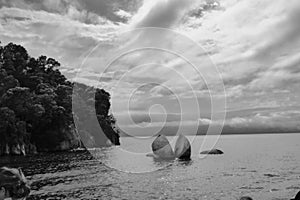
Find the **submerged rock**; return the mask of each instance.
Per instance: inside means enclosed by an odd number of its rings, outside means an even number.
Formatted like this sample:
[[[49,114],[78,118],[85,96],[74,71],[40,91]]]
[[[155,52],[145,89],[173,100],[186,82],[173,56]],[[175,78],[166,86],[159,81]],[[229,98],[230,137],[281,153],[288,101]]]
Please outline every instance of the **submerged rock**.
[[[213,155],[224,154],[223,151],[222,151],[218,149],[214,149],[210,150],[207,150],[200,153],[201,154],[206,154]]]
[[[187,160],[191,158],[191,145],[189,141],[186,137],[181,134],[180,134],[176,142],[175,147],[175,154],[176,158],[183,159],[183,160]]]
[[[167,138],[163,135],[158,135],[156,139],[153,141],[152,146],[152,150],[156,158],[165,159],[174,159],[175,157],[175,155],[169,142]]]

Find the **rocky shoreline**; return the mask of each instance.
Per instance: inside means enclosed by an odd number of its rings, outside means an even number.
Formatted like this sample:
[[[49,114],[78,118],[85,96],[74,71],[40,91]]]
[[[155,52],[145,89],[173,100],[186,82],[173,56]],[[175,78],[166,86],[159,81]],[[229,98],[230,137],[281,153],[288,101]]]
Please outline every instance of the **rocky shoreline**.
[[[37,153],[36,148],[36,146],[34,145],[16,144],[14,145],[4,144],[6,145],[0,145],[0,156],[7,155],[27,155],[27,153],[34,154],[36,154]]]
[[[80,143],[79,140],[77,145],[68,141],[62,141],[61,143],[50,149],[45,148],[41,149],[38,149],[36,145],[32,144],[25,145],[24,143],[9,145],[10,144],[0,145],[0,156],[20,156],[33,155],[44,152],[51,152],[70,151],[76,149],[80,147]]]

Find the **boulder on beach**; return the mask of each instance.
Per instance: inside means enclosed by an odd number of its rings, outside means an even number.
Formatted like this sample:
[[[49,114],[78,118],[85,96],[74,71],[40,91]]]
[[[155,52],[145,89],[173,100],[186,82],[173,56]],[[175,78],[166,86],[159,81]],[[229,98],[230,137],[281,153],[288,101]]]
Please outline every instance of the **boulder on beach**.
[[[174,159],[175,157],[175,155],[169,142],[165,135],[158,135],[156,139],[153,141],[152,146],[152,150],[156,158],[163,159]]]
[[[223,151],[222,151],[218,149],[214,149],[210,150],[207,150],[200,153],[200,154],[204,154],[215,155],[223,154]]]
[[[187,160],[191,158],[191,145],[189,141],[186,137],[181,134],[180,134],[176,142],[175,147],[175,154],[176,158],[183,159],[183,160]]]

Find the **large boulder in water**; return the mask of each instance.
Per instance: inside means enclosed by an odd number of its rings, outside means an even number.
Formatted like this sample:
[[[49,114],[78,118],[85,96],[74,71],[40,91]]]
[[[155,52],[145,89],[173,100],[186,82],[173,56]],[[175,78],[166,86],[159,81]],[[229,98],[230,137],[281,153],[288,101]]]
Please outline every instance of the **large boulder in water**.
[[[223,151],[222,151],[218,149],[211,149],[213,150],[209,150],[201,152],[200,154],[209,154],[214,155],[223,154]]]
[[[290,199],[293,200],[300,200],[300,190],[295,197],[296,198]]]
[[[180,134],[176,142],[175,147],[175,154],[176,158],[187,160],[191,158],[191,145],[189,141],[186,137],[181,134]]]
[[[174,159],[175,157],[174,153],[170,144],[167,138],[163,135],[158,135],[156,139],[153,141],[152,146],[152,150],[156,158],[165,159]]]

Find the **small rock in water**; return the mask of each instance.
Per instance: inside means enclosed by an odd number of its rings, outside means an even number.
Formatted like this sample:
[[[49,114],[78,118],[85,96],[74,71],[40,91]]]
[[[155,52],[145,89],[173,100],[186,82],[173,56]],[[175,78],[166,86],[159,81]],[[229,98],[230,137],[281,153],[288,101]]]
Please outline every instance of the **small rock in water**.
[[[266,173],[268,174],[264,174],[264,176],[271,177],[279,177],[281,175]]]
[[[175,156],[180,159],[185,160],[189,160],[191,157],[191,145],[189,141],[186,137],[181,134],[180,134],[176,142],[175,147]]]
[[[156,139],[153,141],[152,146],[152,150],[154,154],[157,158],[166,159],[174,159],[175,157],[175,155],[169,142],[165,135],[158,135]]]
[[[241,196],[240,200],[254,200],[250,197],[246,196],[242,197]]]
[[[154,153],[153,153],[149,153],[145,155],[148,157],[158,158],[157,157]]]
[[[218,149],[211,149],[213,150],[209,150],[201,152],[200,154],[208,154],[212,155],[223,154],[223,151],[222,151]]]

